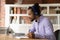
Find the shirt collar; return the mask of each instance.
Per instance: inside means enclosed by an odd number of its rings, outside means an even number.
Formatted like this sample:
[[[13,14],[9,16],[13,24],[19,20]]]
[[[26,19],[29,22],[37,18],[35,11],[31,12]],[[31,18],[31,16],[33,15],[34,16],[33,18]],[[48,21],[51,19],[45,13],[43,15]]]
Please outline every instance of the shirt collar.
[[[44,16],[42,14],[37,21],[39,24],[41,22]]]

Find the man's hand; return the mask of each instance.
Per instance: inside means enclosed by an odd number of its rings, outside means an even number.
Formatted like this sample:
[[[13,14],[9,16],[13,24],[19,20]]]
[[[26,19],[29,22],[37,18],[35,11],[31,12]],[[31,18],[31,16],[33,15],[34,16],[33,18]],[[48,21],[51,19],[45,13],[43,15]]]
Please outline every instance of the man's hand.
[[[31,33],[31,32],[26,35],[30,38],[35,38],[35,37],[34,33]]]

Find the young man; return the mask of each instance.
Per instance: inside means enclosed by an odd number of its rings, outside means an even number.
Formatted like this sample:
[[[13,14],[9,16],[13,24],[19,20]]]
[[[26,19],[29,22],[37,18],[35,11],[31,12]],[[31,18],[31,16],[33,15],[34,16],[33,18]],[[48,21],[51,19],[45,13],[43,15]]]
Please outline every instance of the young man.
[[[28,36],[29,38],[47,38],[48,40],[57,40],[55,39],[54,32],[53,32],[53,26],[52,23],[49,20],[48,18],[45,18],[43,15],[41,15],[40,7],[38,3],[35,4],[31,7],[28,8],[28,14],[29,14],[29,17],[31,19],[31,21],[33,21],[33,25],[32,25],[32,28],[29,30]],[[33,20],[34,20],[34,21]]]

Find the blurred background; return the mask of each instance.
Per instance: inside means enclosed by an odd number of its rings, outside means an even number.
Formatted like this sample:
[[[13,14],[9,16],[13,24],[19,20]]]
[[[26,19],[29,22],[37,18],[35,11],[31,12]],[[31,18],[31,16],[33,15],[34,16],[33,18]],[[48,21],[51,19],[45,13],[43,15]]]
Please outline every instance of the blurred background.
[[[28,17],[28,15],[27,11],[28,7],[33,5],[35,3],[39,3],[41,7],[41,11],[42,9],[41,13],[46,17],[49,18],[52,23],[54,28],[54,33],[56,30],[60,30],[60,0],[0,0],[0,29],[1,33],[0,31],[1,34],[6,33],[7,29],[6,31],[7,28],[9,30],[10,28],[10,32],[12,29],[13,32],[11,33],[23,33],[27,34],[30,27],[31,27],[32,23]]]

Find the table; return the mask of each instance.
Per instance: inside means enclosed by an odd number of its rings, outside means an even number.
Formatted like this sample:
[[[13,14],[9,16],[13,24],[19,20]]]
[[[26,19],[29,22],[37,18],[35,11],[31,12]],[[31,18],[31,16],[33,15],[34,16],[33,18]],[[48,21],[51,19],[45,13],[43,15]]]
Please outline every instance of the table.
[[[0,33],[0,40],[49,40],[47,39],[34,39],[24,38],[18,39],[11,36],[8,36],[3,34],[1,35]]]

